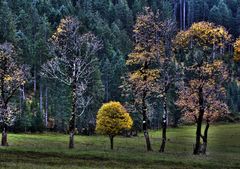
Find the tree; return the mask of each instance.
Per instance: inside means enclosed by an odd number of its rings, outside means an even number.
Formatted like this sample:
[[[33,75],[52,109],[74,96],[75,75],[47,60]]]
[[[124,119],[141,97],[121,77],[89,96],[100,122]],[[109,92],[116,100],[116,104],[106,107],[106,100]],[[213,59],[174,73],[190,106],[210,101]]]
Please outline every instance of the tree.
[[[102,68],[102,77],[103,83],[105,87],[105,102],[109,102],[109,100],[112,100],[111,97],[110,93],[111,95],[109,88],[110,90],[110,86],[112,74],[112,70],[110,62],[108,58],[107,59],[103,61],[103,66],[101,66]]]
[[[219,24],[220,24],[226,27],[229,27],[231,22],[232,16],[232,14],[224,0],[220,0],[218,4],[219,12],[220,10],[220,15],[219,17],[221,18],[220,23],[216,23]]]
[[[0,43],[2,43],[6,41],[13,43],[15,42],[15,36],[16,30],[14,20],[12,16],[11,10],[8,5],[8,2],[5,0],[1,0],[0,3]]]
[[[125,29],[129,31],[132,29],[133,21],[132,11],[130,9],[126,0],[119,0],[117,4],[115,5],[115,9],[116,19],[120,19],[122,22]]]
[[[224,87],[223,88],[224,84],[227,80],[228,74],[224,65],[222,61],[215,61],[211,64],[203,64],[197,71],[201,72],[202,79],[194,79],[189,81],[187,85],[181,85],[179,93],[179,98],[177,104],[182,110],[184,116],[183,118],[185,121],[197,123],[202,120],[206,121],[206,126],[203,135],[201,132],[200,136],[203,142],[203,143],[199,148],[198,153],[206,153],[208,138],[208,130],[211,123],[215,121],[229,113],[228,105],[225,103],[226,99],[226,91]]]
[[[159,151],[164,153],[166,141],[166,133],[168,121],[168,101],[167,96],[169,93],[170,86],[172,86],[175,79],[176,72],[175,67],[175,63],[174,54],[170,51],[172,51],[172,40],[175,34],[176,28],[175,24],[172,20],[160,21],[158,12],[156,15],[151,11],[147,10],[145,15],[139,16],[137,22],[135,26],[135,37],[137,41],[134,51],[129,57],[128,62],[138,68],[141,66],[140,70],[135,71],[134,74],[130,75],[131,79],[131,83],[134,84],[136,90],[138,90],[141,85],[145,91],[147,87],[149,95],[145,99],[148,97],[151,98],[155,97],[161,100],[163,105],[162,132],[162,143],[161,147]],[[137,91],[134,93],[138,93]],[[144,97],[144,91],[143,94]]]
[[[97,116],[97,120],[96,131],[102,134],[105,134],[109,136],[111,144],[111,149],[113,149],[113,141],[114,137],[122,131],[131,129],[133,122],[130,116],[127,112],[125,108],[118,102],[109,102],[109,103],[102,104],[104,105],[99,109]]]
[[[237,28],[236,33],[239,34],[240,34],[240,6],[237,10],[236,19],[236,30]]]
[[[152,151],[151,143],[149,138],[147,122],[148,120],[147,99],[150,97],[154,90],[155,82],[159,74],[158,70],[156,68],[153,63],[156,63],[156,55],[159,51],[159,43],[155,43],[155,38],[159,30],[159,26],[160,25],[156,24],[158,19],[158,15],[155,16],[153,12],[148,8],[146,8],[146,15],[142,15],[138,16],[133,32],[134,32],[135,43],[133,52],[129,54],[127,61],[127,65],[129,65],[130,71],[128,75],[127,84],[130,86],[126,88],[133,90],[132,91],[135,108],[137,109],[137,112],[141,112],[143,117],[142,122],[144,134],[148,151]]]
[[[176,46],[176,50],[178,54],[183,53],[184,57],[183,60],[185,61],[183,73],[185,76],[181,85],[179,93],[179,99],[177,104],[182,110],[186,118],[191,118],[197,124],[196,137],[196,142],[193,153],[196,154],[205,153],[207,144],[207,134],[210,122],[215,120],[215,119],[223,114],[228,112],[228,108],[224,102],[225,91],[224,86],[224,82],[226,82],[228,76],[226,68],[221,58],[227,45],[230,41],[231,37],[223,26],[215,26],[214,24],[206,22],[200,22],[194,24],[186,31],[178,33],[175,40]],[[204,135],[202,135],[202,123],[205,118],[207,124],[205,130]],[[202,138],[203,142],[203,149],[202,151],[200,142]]]
[[[46,63],[42,66],[43,70],[43,75],[48,76],[51,78],[56,79],[63,83],[71,88],[72,106],[71,117],[69,121],[69,129],[70,137],[69,148],[74,148],[74,138],[76,123],[77,110],[78,106],[82,106],[81,103],[79,105],[77,96],[79,95],[83,96],[86,91],[86,87],[90,80],[91,75],[95,70],[94,63],[97,62],[96,56],[95,56],[101,47],[101,42],[91,33],[79,34],[79,28],[80,24],[78,20],[69,16],[64,19],[62,19],[56,31],[50,40],[53,54],[54,54],[54,58]]]
[[[194,0],[193,3],[193,19],[194,17],[193,21],[198,22],[196,21],[206,20],[209,12],[209,7],[205,0]]]
[[[13,121],[15,111],[16,111],[13,105],[10,105],[10,102],[21,85],[22,85],[26,82],[27,74],[27,70],[25,66],[22,66],[17,63],[16,53],[13,45],[10,43],[4,42],[6,43],[1,44],[0,47],[0,95],[1,93],[0,100],[0,121],[2,129],[2,140],[1,144],[2,146],[6,146],[8,145],[7,138],[7,133],[8,127]]]
[[[221,17],[221,13],[219,9],[215,4],[210,11],[209,15],[209,19],[212,23],[213,22],[217,24],[220,24],[222,18]]]
[[[135,15],[136,15],[140,12],[142,11],[142,7],[143,7],[141,0],[134,0],[132,7],[133,13]]]
[[[168,96],[171,86],[172,88],[174,83],[177,79],[177,70],[175,57],[173,52],[172,51],[172,41],[176,31],[176,27],[175,23],[171,20],[167,20],[163,22],[162,22],[159,27],[159,31],[157,39],[160,38],[161,40],[155,45],[159,48],[157,53],[156,56],[157,69],[159,74],[156,81],[157,81],[156,93],[158,98],[161,98],[163,105],[162,129],[162,143],[159,151],[164,153],[165,149],[165,146],[167,138],[166,134],[167,130],[169,110],[168,104]]]
[[[240,62],[240,38],[239,38],[235,41],[234,46],[234,58],[233,58],[236,63],[238,64]],[[239,68],[238,67],[239,67],[237,64],[237,67],[236,71],[238,75],[237,76],[239,79]]]
[[[122,85],[122,81],[121,77],[123,77],[126,72],[126,66],[124,56],[119,52],[115,52],[112,60],[113,70],[114,75],[111,82],[111,92],[112,100],[118,101],[122,101],[121,93],[122,91],[118,87]]]
[[[234,60],[236,61],[240,61],[240,38],[238,38],[234,44]]]
[[[160,2],[161,6],[161,12],[162,10],[161,15],[161,17],[164,19],[168,19],[172,18],[173,14],[172,3],[170,1],[166,0]]]

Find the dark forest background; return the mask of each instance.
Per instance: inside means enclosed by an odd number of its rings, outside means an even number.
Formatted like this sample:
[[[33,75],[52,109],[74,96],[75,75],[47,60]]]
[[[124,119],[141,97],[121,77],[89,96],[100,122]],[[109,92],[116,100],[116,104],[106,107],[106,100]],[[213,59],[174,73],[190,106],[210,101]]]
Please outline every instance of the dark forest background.
[[[93,101],[84,114],[78,119],[77,126],[82,132],[83,127],[90,129],[95,125],[96,113],[103,102],[107,102],[112,100],[116,101],[125,102],[126,98],[122,96],[121,86],[123,82],[122,77],[127,73],[128,69],[125,63],[128,55],[133,50],[133,27],[136,18],[139,13],[143,12],[145,7],[148,6],[155,12],[159,11],[162,20],[171,18],[176,22],[178,30],[183,30],[188,28],[192,23],[200,21],[209,21],[224,26],[233,35],[233,39],[237,38],[240,34],[240,0],[0,0],[0,43],[7,41],[12,43],[17,47],[19,63],[30,65],[31,77],[30,81],[20,88],[19,92],[15,97],[14,102],[20,110],[12,127],[12,131],[19,132],[29,131],[34,132],[40,132],[46,129],[65,132],[67,128],[71,110],[71,101],[68,87],[58,82],[41,77],[41,67],[51,56],[48,45],[48,40],[56,29],[61,19],[67,16],[72,16],[76,17],[80,20],[82,33],[91,31],[102,41],[104,46],[98,54],[98,62],[96,65],[97,69],[91,77],[92,80],[88,87],[88,94],[93,97]],[[233,68],[231,73],[232,79],[227,87],[227,101],[232,113],[224,120],[231,121],[237,121],[240,110],[240,87],[236,80],[234,72],[239,72],[236,67],[240,67],[232,62],[234,61],[229,61],[229,67]],[[176,90],[173,88],[168,96],[170,111],[170,124],[174,126],[178,126],[181,115],[180,112],[174,104],[177,98]],[[159,128],[161,125],[161,118],[162,106],[160,101],[151,112],[149,116],[149,123],[152,128]],[[140,114],[132,112],[132,116],[135,121],[136,128],[142,128],[136,124]],[[228,52],[231,56],[232,49],[230,46]],[[229,60],[233,60],[229,57],[225,58]]]

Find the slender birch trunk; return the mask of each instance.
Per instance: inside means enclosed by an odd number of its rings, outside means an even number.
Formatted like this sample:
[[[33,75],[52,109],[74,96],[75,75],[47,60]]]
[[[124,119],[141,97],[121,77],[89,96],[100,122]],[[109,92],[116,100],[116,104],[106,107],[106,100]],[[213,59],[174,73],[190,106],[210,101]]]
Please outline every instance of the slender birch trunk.
[[[168,116],[167,103],[167,98],[165,93],[163,100],[163,111],[162,126],[162,142],[159,152],[163,152],[165,151],[165,147],[167,138],[166,134],[167,130],[168,118],[167,120]]]
[[[186,28],[186,0],[183,0],[183,30],[187,29]]]
[[[177,13],[178,3],[176,2],[174,2],[174,13],[173,11],[174,16],[173,17],[176,22],[177,19]]]
[[[181,5],[179,5],[180,9],[180,30],[183,30],[183,20],[182,22],[183,18],[183,12],[182,1],[184,0],[180,0],[179,4]]]
[[[34,94],[36,97],[37,85],[37,75],[36,66],[34,66],[34,78],[33,76],[34,80],[33,81],[34,85],[33,83],[34,87],[33,85],[34,89]]]
[[[69,143],[69,147],[70,149],[74,148],[74,139],[76,123],[76,119],[77,105],[77,85],[76,70],[76,66],[74,62],[73,67],[73,77],[72,75],[73,81],[71,86],[72,92],[72,110],[71,117],[69,121],[69,131],[70,135],[69,140],[70,138]]]
[[[144,135],[146,142],[147,147],[147,151],[152,151],[152,149],[149,135],[148,131],[147,122],[148,118],[147,117],[147,108],[145,99],[146,97],[146,91],[144,91],[142,101],[142,107],[143,123],[143,129]]]
[[[46,87],[45,90],[45,125],[47,129],[48,123],[48,87]]]
[[[42,82],[40,79],[39,84],[39,93],[40,91],[39,96],[39,107],[41,115],[43,115],[43,91]]]

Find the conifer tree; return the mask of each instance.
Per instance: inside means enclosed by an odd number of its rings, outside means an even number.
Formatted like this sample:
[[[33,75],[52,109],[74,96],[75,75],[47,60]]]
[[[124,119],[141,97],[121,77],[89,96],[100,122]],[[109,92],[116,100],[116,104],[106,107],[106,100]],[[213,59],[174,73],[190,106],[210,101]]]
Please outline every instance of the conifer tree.
[[[14,21],[11,10],[8,5],[8,4],[7,0],[1,0],[0,3],[0,43],[6,42],[5,41],[14,43],[15,42],[16,34],[16,29]]]

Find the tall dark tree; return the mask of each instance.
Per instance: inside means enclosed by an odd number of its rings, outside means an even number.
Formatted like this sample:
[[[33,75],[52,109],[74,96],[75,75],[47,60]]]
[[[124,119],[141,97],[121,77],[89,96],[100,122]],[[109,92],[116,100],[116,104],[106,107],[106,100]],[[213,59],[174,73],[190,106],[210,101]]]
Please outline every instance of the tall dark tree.
[[[11,42],[15,42],[16,30],[14,21],[11,10],[8,5],[8,2],[5,0],[1,0],[0,3],[0,42],[2,43],[6,41]]]

